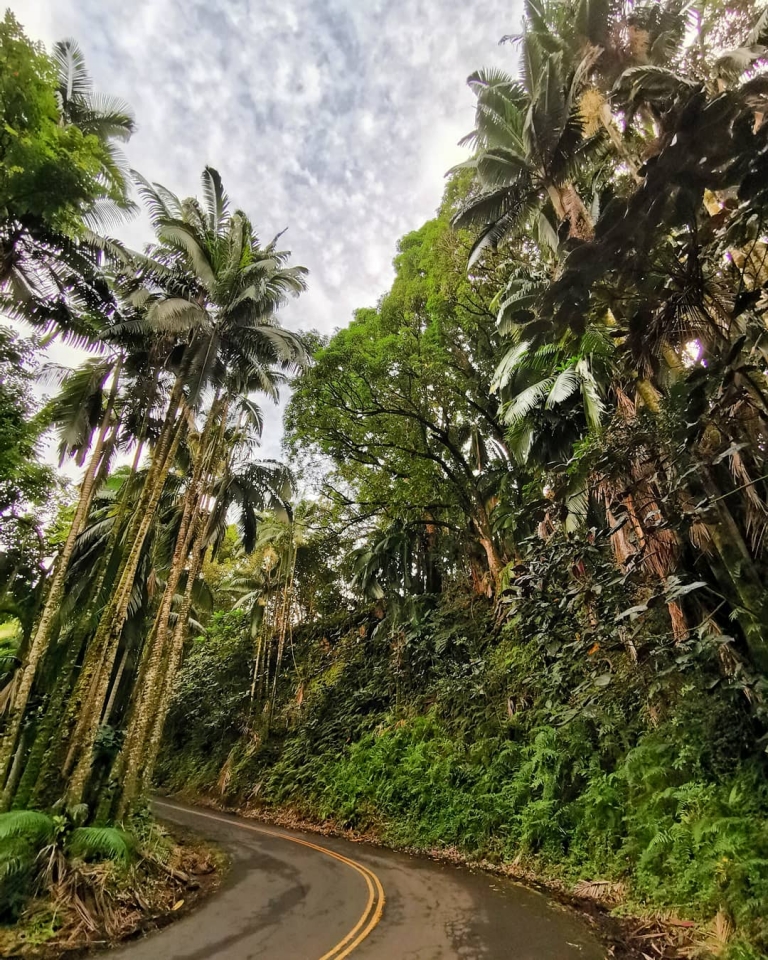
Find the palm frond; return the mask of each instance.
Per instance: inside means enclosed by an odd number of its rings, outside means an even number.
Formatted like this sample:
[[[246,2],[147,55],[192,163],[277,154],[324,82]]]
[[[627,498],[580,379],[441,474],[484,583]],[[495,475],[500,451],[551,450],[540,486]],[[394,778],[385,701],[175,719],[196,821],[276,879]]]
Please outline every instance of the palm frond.
[[[519,423],[534,409],[547,399],[555,382],[555,377],[547,377],[529,386],[502,407],[501,414],[502,421],[511,427]]]
[[[40,844],[49,841],[55,831],[55,824],[53,818],[49,815],[35,810],[15,810],[0,814],[0,841],[10,840],[16,838],[24,838],[33,843]]]
[[[574,367],[569,366],[560,372],[555,378],[547,397],[545,405],[546,409],[551,409],[569,398],[578,391],[581,385],[581,379]]]
[[[116,828],[92,826],[88,827],[78,827],[72,830],[66,845],[67,853],[87,861],[108,859],[121,861],[127,864],[132,860],[135,854],[135,843],[129,834]]]
[[[208,227],[212,233],[217,234],[221,231],[223,224],[227,220],[229,203],[228,198],[223,188],[221,177],[217,170],[207,165],[202,173],[202,189],[208,217]]]
[[[499,364],[495,372],[490,388],[492,393],[494,393],[506,386],[515,371],[516,371],[527,354],[530,346],[530,341],[524,341],[509,349]]]
[[[59,88],[65,104],[75,98],[80,97],[87,97],[91,94],[92,84],[85,65],[85,57],[75,40],[69,38],[54,44],[53,51],[53,58],[57,66],[58,74]]]

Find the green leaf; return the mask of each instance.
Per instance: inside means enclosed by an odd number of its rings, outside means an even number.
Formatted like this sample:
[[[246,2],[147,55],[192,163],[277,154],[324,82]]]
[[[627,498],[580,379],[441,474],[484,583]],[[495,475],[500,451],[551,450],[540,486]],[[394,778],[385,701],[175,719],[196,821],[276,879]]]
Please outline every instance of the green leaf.
[[[134,857],[136,847],[135,842],[131,836],[123,831],[110,827],[78,827],[71,833],[66,846],[67,853],[85,860],[99,860],[104,859],[119,860],[127,864]]]

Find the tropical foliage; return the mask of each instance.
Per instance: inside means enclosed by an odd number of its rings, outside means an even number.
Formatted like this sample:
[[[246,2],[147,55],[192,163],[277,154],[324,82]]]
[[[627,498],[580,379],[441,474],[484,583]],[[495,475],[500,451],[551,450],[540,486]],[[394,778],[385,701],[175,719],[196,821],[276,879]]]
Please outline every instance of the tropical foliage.
[[[76,833],[136,817],[153,782],[193,795],[210,790],[234,802],[296,807],[305,815],[378,832],[393,844],[456,847],[604,893],[635,912],[662,909],[696,920],[707,944],[745,959],[768,951],[768,709],[768,393],[766,307],[768,236],[768,12],[751,4],[668,0],[526,0],[521,33],[508,37],[509,71],[481,69],[468,78],[476,109],[468,160],[451,171],[437,216],[399,241],[391,290],[331,336],[292,334],[277,322],[281,305],[304,288],[305,272],[231,204],[215,169],[205,168],[198,200],[134,176],[155,236],[141,253],[103,237],[105,219],[130,212],[129,188],[116,143],[133,129],[128,108],[94,94],[77,47],[59,44],[51,59],[7,16],[0,34],[0,54],[19,69],[8,91],[0,167],[3,309],[51,337],[67,338],[91,350],[77,370],[45,370],[58,392],[34,419],[24,363],[0,396],[0,427],[13,455],[2,465],[0,518],[20,523],[48,488],[50,476],[33,461],[43,428],[55,429],[61,454],[82,468],[81,488],[41,532],[42,551],[4,534],[0,651],[4,733],[0,756],[7,823],[48,824],[56,802],[86,812],[87,825],[68,824],[55,843],[73,853]],[[273,402],[290,379],[284,464],[257,458],[264,396]],[[22,207],[13,199],[18,165],[32,178],[56,155],[67,183]],[[24,358],[36,349],[7,336],[3,356]]]
[[[31,348],[3,333],[3,365],[17,369],[3,384],[3,586],[4,607],[3,690],[4,725],[0,759],[3,809],[46,808],[62,799],[101,822],[132,812],[151,774],[173,680],[189,629],[209,608],[209,592],[199,572],[221,547],[230,524],[237,519],[245,550],[252,550],[261,516],[273,508],[284,512],[291,481],[283,465],[253,459],[263,424],[259,395],[276,402],[284,379],[305,361],[303,343],[276,322],[281,303],[304,288],[304,274],[274,242],[261,243],[247,215],[231,206],[216,170],[203,170],[201,199],[179,199],[166,189],[134,176],[156,237],[141,254],[97,234],[107,219],[132,210],[130,179],[115,142],[129,137],[134,124],[127,106],[93,91],[80,50],[70,41],[56,45],[52,57],[28,41],[10,13],[0,34],[6,109],[2,158],[3,306],[7,313],[55,337],[69,338],[91,354],[78,369],[44,368],[43,378],[59,390],[35,421],[25,372]],[[78,494],[43,538],[34,561],[22,554],[23,537],[6,531],[47,494],[48,472],[36,462],[38,436],[47,426],[57,431],[61,460],[71,459],[84,471]]]

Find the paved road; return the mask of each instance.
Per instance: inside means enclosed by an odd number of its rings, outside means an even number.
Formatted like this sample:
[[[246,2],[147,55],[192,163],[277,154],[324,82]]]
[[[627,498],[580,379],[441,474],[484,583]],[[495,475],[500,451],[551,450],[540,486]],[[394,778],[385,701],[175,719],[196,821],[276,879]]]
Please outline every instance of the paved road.
[[[255,821],[157,800],[155,809],[160,818],[194,828],[220,845],[231,856],[232,867],[219,892],[183,919],[134,943],[110,952],[110,960],[323,960],[340,960],[353,954],[354,960],[578,960],[602,960],[606,954],[580,920],[535,892],[492,876],[343,840],[277,829]]]

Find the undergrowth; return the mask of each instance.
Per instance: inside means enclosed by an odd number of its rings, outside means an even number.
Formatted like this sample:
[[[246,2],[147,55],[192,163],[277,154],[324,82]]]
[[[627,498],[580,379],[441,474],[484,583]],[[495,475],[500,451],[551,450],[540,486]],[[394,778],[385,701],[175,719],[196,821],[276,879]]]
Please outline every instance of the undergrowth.
[[[619,604],[627,605],[627,586],[601,568],[587,543],[584,554],[593,566],[577,591],[553,574],[534,591],[521,584],[502,615],[460,590],[439,599],[426,597],[405,623],[380,622],[379,617],[329,620],[299,632],[295,639],[296,671],[282,676],[270,729],[249,696],[250,641],[239,613],[219,614],[209,635],[195,642],[179,681],[161,766],[161,781],[168,789],[217,794],[231,802],[293,808],[305,816],[377,833],[393,846],[454,847],[473,857],[522,862],[545,879],[612,881],[625,892],[622,909],[638,912],[668,911],[704,922],[717,917],[730,930],[729,955],[745,960],[768,952],[768,781],[759,704],[761,693],[731,651],[729,639],[699,631],[675,640],[666,630],[662,604],[650,604],[641,621],[627,630]],[[226,684],[226,717],[194,712],[195,697],[216,701],[218,684]],[[546,558],[549,572],[557,569],[557,556]]]
[[[159,917],[181,903],[186,886],[200,887],[189,871],[213,873],[215,854],[199,842],[187,849],[144,812],[132,819],[130,831],[111,827],[82,825],[88,810],[82,805],[49,813],[31,810],[17,810],[0,815],[0,956],[38,956],[40,950],[61,955],[60,950],[82,948],[96,941],[117,941],[151,918]]]

